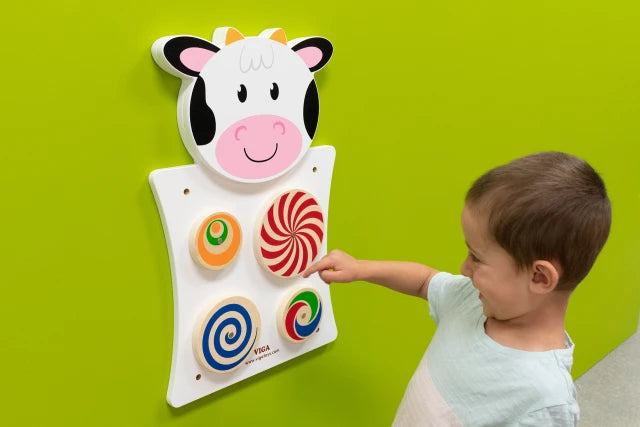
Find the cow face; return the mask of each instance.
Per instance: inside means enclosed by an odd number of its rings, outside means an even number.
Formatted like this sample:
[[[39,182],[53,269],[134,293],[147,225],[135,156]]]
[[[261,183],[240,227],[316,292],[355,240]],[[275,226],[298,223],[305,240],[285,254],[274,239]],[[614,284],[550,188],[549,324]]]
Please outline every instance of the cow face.
[[[306,152],[315,133],[319,110],[318,93],[312,74],[327,63],[332,53],[332,46],[326,39],[315,37],[295,40],[287,43],[282,29],[267,30],[258,37],[245,38],[234,28],[222,28],[215,31],[213,43],[192,36],[179,36],[165,37],[155,42],[152,50],[155,60],[163,69],[183,79],[178,104],[178,119],[181,135],[187,148],[196,161],[234,180],[244,182],[260,182],[278,177],[294,166]]]

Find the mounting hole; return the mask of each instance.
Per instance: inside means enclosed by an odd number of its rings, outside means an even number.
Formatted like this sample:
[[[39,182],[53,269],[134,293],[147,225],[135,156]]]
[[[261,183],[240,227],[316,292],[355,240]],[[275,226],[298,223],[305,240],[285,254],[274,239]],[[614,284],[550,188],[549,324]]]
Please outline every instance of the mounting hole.
[[[202,376],[200,375],[202,374],[197,374],[196,376],[196,380],[200,380]]]
[[[229,338],[232,339],[234,338],[235,334],[234,332],[230,332],[228,335]]]
[[[312,171],[315,173],[317,172],[317,167],[313,167]]]
[[[316,333],[318,333],[320,329],[321,328],[317,328]]]
[[[190,190],[189,188],[185,188],[183,191],[184,196],[185,195],[189,195],[190,194]]]
[[[302,313],[301,317],[303,318],[301,319],[305,319],[306,317],[306,313]]]

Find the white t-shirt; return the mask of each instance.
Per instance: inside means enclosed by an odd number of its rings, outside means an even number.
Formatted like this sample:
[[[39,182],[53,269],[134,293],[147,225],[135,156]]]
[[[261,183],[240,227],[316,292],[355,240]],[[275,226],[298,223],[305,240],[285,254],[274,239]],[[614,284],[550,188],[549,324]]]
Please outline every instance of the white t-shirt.
[[[408,386],[394,421],[394,426],[574,426],[577,422],[579,414],[575,388],[570,374],[574,345],[566,334],[566,349],[537,352],[531,352],[505,347],[492,340],[484,331],[485,318],[477,291],[467,277],[438,272],[430,282],[428,296],[430,313],[439,327]]]

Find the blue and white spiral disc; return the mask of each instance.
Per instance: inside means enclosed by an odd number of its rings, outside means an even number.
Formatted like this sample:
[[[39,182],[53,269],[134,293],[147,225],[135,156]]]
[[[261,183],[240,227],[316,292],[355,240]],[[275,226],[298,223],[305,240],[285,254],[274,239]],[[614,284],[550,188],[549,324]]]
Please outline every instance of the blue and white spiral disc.
[[[201,364],[213,372],[230,372],[239,367],[252,351],[259,337],[260,325],[260,317],[256,306],[249,300],[243,297],[235,296],[219,302],[206,312],[194,330],[194,350]]]

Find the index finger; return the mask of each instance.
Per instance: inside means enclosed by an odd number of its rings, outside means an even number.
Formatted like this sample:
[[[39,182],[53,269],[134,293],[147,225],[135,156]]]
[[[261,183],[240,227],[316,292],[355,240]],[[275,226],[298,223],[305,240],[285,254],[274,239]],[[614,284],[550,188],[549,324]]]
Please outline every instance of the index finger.
[[[332,262],[325,256],[317,262],[309,267],[303,272],[302,277],[306,278],[312,274],[321,270],[325,270],[331,268],[332,268]]]

